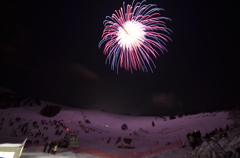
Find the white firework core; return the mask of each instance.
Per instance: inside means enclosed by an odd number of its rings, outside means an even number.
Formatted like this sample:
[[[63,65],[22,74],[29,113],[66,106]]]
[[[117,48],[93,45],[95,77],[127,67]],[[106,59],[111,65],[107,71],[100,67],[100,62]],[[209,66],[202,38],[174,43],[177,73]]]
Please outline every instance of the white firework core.
[[[127,49],[130,50],[135,47],[141,47],[141,45],[143,42],[144,41],[146,32],[143,30],[145,30],[144,28],[145,26],[141,23],[137,21],[131,20],[133,21],[127,21],[121,26],[123,27],[118,27],[117,39],[118,43],[123,49]]]

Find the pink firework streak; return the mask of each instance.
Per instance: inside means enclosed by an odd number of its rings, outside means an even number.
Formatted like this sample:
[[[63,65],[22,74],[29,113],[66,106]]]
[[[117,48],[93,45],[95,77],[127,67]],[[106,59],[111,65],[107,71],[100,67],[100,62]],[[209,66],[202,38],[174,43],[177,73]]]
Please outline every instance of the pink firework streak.
[[[112,70],[120,68],[124,68],[129,71],[137,70],[148,71],[149,68],[153,73],[152,66],[156,67],[153,61],[153,58],[157,58],[159,55],[159,51],[163,53],[168,51],[165,47],[167,41],[171,40],[168,35],[172,32],[170,29],[166,27],[166,23],[162,20],[171,20],[168,18],[160,16],[159,12],[164,9],[157,8],[155,4],[144,4],[145,0],[141,2],[137,2],[134,6],[134,0],[132,4],[125,7],[125,3],[123,1],[123,7],[118,10],[115,10],[115,14],[112,14],[113,17],[107,16],[103,23],[105,27],[102,35],[102,39],[99,44],[99,48],[104,43],[106,43],[103,52],[107,57],[105,62],[111,64]]]

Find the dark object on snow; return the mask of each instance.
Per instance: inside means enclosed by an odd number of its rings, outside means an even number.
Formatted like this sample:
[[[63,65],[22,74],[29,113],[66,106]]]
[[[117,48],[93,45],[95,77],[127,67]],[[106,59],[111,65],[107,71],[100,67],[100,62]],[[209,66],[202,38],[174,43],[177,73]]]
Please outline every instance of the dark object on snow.
[[[116,143],[115,141],[115,145],[119,143],[120,141],[121,143],[121,137],[118,137]]]
[[[47,141],[44,145],[43,153],[44,152],[45,152],[49,144],[48,143]]]
[[[179,114],[178,116],[179,118],[183,117],[183,114]]]
[[[225,131],[228,131],[229,129],[229,127],[227,123]]]
[[[155,124],[154,121],[152,121],[152,125],[154,128]]]
[[[132,141],[132,139],[128,138],[124,138],[124,141],[125,143],[130,145]]]
[[[175,119],[177,118],[173,115],[172,115],[168,118],[171,120]]]
[[[61,107],[59,106],[50,106],[49,105],[45,106],[41,111],[40,114],[44,115],[42,116],[52,117],[56,116],[61,110]]]
[[[68,144],[66,140],[64,139],[60,140],[60,141],[58,145],[59,148],[67,148],[68,146]]]
[[[211,137],[207,132],[204,137],[204,139],[209,140],[211,139]]]
[[[121,129],[125,131],[126,130],[128,129],[128,126],[125,124],[124,123],[121,127]]]
[[[51,153],[53,148],[55,144],[53,142],[53,141],[49,144],[48,153]]]
[[[86,121],[85,119],[85,123],[91,124],[91,122],[87,119]]]
[[[186,143],[185,142],[182,146],[182,148],[185,148],[186,147]]]

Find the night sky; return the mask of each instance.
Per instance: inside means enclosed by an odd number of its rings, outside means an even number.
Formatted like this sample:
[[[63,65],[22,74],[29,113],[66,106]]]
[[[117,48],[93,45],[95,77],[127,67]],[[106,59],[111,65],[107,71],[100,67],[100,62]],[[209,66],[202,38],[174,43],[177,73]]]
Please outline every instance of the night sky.
[[[170,35],[172,42],[167,43],[168,52],[161,55],[155,60],[156,68],[151,72],[133,71],[133,73],[120,69],[118,73],[111,70],[111,66],[105,63],[106,57],[103,53],[103,47],[97,48],[104,28],[103,22],[106,16],[110,16],[123,5],[123,0],[80,0],[78,1],[57,1],[39,4],[34,1],[24,1],[20,3],[8,3],[0,4],[0,87],[8,88],[20,93],[67,106],[74,106],[86,109],[96,109],[123,114],[140,115],[164,115],[203,111],[240,104],[240,82],[239,72],[240,64],[239,46],[237,42],[239,38],[238,17],[238,11],[237,4],[229,1],[193,0],[148,0],[147,3],[153,3],[166,11],[161,11],[161,15],[169,18],[173,21],[166,21],[168,27],[174,32]],[[126,4],[132,1],[127,0]]]

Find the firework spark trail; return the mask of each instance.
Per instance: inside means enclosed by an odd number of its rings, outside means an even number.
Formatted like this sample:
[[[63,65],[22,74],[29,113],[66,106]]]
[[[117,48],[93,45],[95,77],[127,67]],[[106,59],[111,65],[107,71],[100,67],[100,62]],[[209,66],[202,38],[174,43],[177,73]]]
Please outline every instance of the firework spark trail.
[[[150,69],[153,73],[152,66],[156,69],[153,59],[160,55],[159,49],[161,53],[168,52],[165,46],[168,41],[172,39],[168,36],[172,31],[166,27],[166,23],[162,20],[170,20],[169,18],[163,17],[158,13],[164,9],[157,8],[155,4],[144,4],[145,0],[141,2],[137,2],[134,6],[134,0],[132,4],[125,6],[125,3],[123,1],[123,7],[113,13],[111,17],[107,16],[103,23],[105,27],[102,35],[102,39],[99,43],[99,49],[106,42],[103,52],[106,56],[106,63],[111,64],[112,70],[120,68],[123,68],[129,71],[138,70],[147,71]]]

